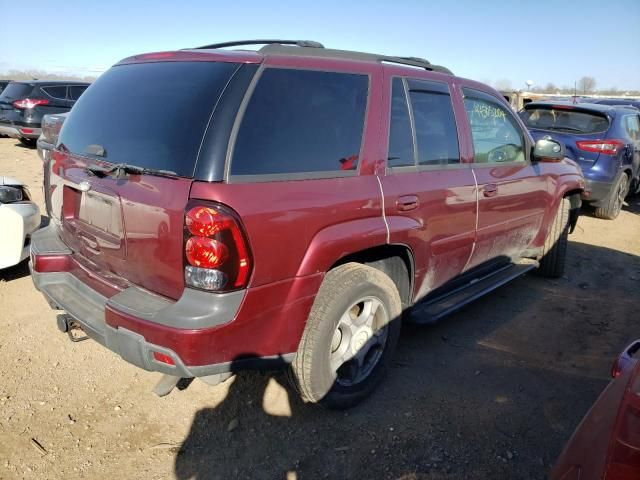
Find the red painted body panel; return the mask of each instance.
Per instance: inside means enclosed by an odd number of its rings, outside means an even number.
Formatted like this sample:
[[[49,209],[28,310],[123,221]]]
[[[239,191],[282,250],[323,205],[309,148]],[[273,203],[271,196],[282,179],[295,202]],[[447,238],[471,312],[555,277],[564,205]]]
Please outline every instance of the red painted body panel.
[[[550,476],[550,480],[562,480],[566,478],[578,478],[582,480],[637,480],[640,476],[640,361],[634,359],[618,377],[613,379],[599,397],[577,428],[552,469]],[[579,474],[574,477],[568,476],[569,472]]]
[[[124,182],[111,176],[100,178],[85,171],[86,159],[54,150],[52,156],[52,171],[50,177],[52,214],[55,221],[60,223],[63,241],[74,251],[75,256],[97,274],[122,286],[134,284],[171,298],[178,299],[184,289],[183,270],[183,238],[184,210],[189,197],[189,192],[192,181],[188,179],[133,175]],[[85,181],[92,187],[83,198],[78,185]],[[95,199],[91,203],[86,199],[90,196]]]

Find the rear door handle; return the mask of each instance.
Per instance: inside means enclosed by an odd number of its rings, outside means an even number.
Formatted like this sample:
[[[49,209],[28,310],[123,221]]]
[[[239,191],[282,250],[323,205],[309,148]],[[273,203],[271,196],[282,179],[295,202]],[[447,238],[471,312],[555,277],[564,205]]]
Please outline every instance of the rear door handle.
[[[498,189],[497,185],[493,184],[488,184],[483,187],[483,195],[486,197],[492,197],[496,196],[498,192]]]
[[[415,209],[419,206],[419,201],[417,195],[409,195],[403,196],[398,198],[396,202],[396,208],[400,211],[407,211]]]

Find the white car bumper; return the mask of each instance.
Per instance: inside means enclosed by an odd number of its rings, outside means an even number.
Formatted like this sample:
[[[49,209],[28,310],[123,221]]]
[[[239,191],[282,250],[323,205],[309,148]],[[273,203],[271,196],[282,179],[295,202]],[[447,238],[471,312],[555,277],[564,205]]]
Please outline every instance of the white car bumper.
[[[40,212],[38,206],[32,202],[26,201],[16,203],[0,204],[0,269],[9,267],[17,264],[29,256],[30,238],[31,234],[39,228],[41,221]]]

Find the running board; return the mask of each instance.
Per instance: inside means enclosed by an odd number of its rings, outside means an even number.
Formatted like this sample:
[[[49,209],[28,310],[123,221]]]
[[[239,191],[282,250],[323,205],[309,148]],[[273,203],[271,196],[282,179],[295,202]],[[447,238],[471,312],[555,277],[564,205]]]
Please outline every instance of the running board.
[[[538,267],[538,262],[534,260],[524,260],[518,263],[510,263],[483,276],[472,279],[466,284],[432,297],[427,296],[424,300],[413,306],[410,315],[410,322],[418,324],[427,324],[435,322],[479,298],[529,271]]]

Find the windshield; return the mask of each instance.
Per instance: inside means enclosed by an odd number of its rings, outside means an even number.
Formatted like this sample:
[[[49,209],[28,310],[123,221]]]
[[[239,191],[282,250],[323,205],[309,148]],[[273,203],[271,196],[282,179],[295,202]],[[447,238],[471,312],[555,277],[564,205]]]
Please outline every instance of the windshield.
[[[602,132],[606,131],[609,126],[609,120],[605,115],[595,112],[590,112],[578,111],[562,108],[544,107],[523,109],[520,115],[525,124],[529,128],[569,132],[569,133],[588,134]]]
[[[144,168],[170,171],[184,177],[192,177],[200,145],[213,109],[225,86],[238,66],[234,63],[198,62],[162,62],[123,65],[114,67],[102,75],[78,100],[62,129],[59,140],[69,151],[83,156],[100,150],[100,159],[116,164],[124,163]]]

